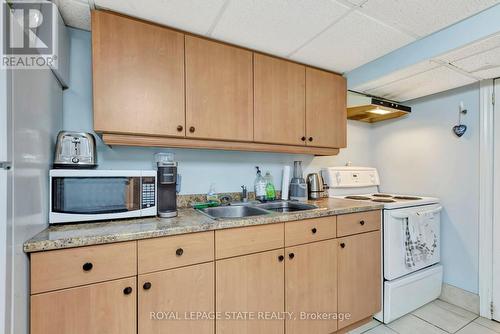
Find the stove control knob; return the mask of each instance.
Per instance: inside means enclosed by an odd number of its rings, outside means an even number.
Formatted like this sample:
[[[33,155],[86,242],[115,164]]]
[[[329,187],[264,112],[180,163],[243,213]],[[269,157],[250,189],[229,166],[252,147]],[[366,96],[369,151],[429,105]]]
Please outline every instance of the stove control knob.
[[[336,175],[336,179],[338,184],[340,184],[342,179],[341,180],[341,176],[340,172],[337,172]]]

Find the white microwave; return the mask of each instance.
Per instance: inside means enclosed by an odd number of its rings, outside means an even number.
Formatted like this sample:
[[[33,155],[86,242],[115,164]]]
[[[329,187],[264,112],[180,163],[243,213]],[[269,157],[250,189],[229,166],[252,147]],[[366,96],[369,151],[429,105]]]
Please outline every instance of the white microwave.
[[[55,224],[118,219],[138,217],[155,216],[157,212],[157,199],[156,178],[157,172],[153,170],[93,170],[71,169],[55,169],[50,171],[50,207],[49,224]]]

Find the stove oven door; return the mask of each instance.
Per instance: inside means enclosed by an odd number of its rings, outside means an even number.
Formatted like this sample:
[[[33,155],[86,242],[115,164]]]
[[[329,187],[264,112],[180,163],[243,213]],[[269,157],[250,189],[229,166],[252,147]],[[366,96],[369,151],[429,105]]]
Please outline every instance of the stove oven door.
[[[396,279],[424,268],[432,265],[440,261],[440,214],[442,207],[438,204],[427,205],[388,210],[384,210],[383,236],[384,240],[384,279],[389,280]],[[407,249],[406,244],[408,237],[408,229],[412,229],[410,240],[415,249]]]

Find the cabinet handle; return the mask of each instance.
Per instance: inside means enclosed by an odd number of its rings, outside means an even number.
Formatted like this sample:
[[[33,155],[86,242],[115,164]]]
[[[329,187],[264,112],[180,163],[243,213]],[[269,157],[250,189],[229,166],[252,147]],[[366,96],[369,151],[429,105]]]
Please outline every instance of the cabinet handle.
[[[361,220],[360,223],[361,226],[364,226],[365,225],[365,221],[363,220]]]
[[[180,248],[176,250],[176,255],[178,256],[182,256],[183,254],[183,250],[184,249]]]
[[[93,266],[93,264],[89,262],[88,262],[84,264],[83,264],[82,268],[83,270],[88,272],[88,271],[92,270]]]
[[[143,289],[145,290],[149,290],[151,288],[152,284],[149,282],[145,282],[143,285]]]
[[[278,259],[280,263],[281,262],[284,260],[284,256],[283,255],[279,255]]]
[[[301,138],[302,141],[306,141],[306,137],[304,136],[302,137]]]
[[[131,294],[133,290],[132,287],[126,287],[123,291],[124,294],[127,295]]]
[[[293,254],[295,253],[289,253],[289,258],[292,259],[293,259],[295,255]]]
[[[195,132],[195,127],[191,126],[189,129],[190,132],[193,133]]]
[[[177,131],[180,132],[183,130],[183,126],[182,125],[178,125],[177,127]]]
[[[345,248],[346,244],[345,246],[345,243],[340,243],[340,247],[343,248]]]
[[[312,228],[311,232],[314,234],[318,233],[317,232],[317,229],[316,228]]]
[[[313,137],[309,137],[308,139],[310,143],[311,142],[313,141]]]

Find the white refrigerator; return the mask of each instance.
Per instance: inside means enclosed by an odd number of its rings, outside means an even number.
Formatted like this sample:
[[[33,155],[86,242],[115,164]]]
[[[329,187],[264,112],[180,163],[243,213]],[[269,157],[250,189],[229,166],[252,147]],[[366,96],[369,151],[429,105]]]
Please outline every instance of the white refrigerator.
[[[7,221],[8,213],[7,184],[10,166],[10,155],[8,152],[9,133],[8,135],[8,122],[7,74],[7,70],[0,70],[0,154],[0,332],[8,333],[6,319],[11,315],[6,313],[8,308],[7,293]]]
[[[56,135],[62,129],[62,86],[50,69],[42,70],[12,70],[8,72],[2,71],[0,75],[0,236],[0,333],[13,334],[29,334],[29,256],[23,252],[23,243],[48,226],[48,199],[49,193],[48,174],[53,158]]]

